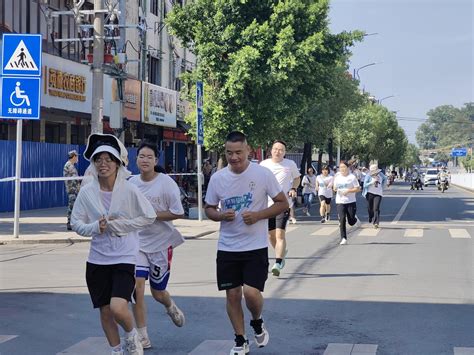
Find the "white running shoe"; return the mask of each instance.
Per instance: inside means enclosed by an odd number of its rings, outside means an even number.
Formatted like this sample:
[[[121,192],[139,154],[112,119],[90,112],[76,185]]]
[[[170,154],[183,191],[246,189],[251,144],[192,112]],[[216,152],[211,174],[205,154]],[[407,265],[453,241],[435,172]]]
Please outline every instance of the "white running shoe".
[[[148,336],[144,337],[139,336],[141,344],[142,344],[143,349],[148,349],[152,347],[151,342]]]
[[[254,330],[255,343],[259,348],[263,347],[267,345],[269,341],[269,334],[264,324],[263,319],[258,319],[260,320],[251,320],[250,324]]]
[[[127,353],[127,355],[143,355],[143,347],[139,339],[138,333],[135,333],[134,335],[130,337],[125,339],[125,349]]]
[[[359,228],[362,224],[360,220],[357,215],[355,215],[356,221],[356,223],[354,225],[355,228]]]
[[[339,244],[342,245],[346,245],[347,243],[347,239],[346,238],[342,238]]]
[[[292,224],[296,224],[297,220],[296,222],[296,218],[292,217],[291,216],[290,221]]]
[[[124,355],[124,353],[123,349],[122,349],[118,351],[112,350],[111,355]]]
[[[306,216],[311,216],[310,212],[308,211],[306,211],[305,215],[306,213]]]
[[[275,263],[272,268],[271,270],[273,275],[278,277],[280,275],[282,268],[283,270],[283,265],[280,263]]]
[[[183,312],[178,308],[174,302],[174,300],[172,304],[169,308],[166,308],[168,314],[176,326],[181,327],[183,326],[185,322],[185,318]]]
[[[230,355],[245,355],[249,353],[250,352],[249,343],[247,339],[246,340],[242,346],[237,346],[237,344],[234,345],[230,352]]]

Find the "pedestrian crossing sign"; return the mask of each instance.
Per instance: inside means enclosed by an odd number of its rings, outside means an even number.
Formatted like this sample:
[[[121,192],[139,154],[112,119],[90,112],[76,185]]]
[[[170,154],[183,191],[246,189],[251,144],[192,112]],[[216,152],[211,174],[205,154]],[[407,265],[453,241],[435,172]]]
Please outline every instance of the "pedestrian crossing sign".
[[[3,34],[2,51],[2,75],[5,76],[9,75],[20,76],[41,76],[41,58],[42,36],[38,34]]]

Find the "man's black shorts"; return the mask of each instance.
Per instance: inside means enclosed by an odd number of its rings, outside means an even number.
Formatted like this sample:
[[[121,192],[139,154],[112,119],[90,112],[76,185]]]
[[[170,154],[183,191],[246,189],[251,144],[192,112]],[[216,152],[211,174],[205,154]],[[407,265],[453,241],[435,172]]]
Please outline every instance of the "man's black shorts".
[[[135,289],[135,265],[131,264],[98,265],[87,262],[86,271],[86,280],[90,295],[94,308],[99,308],[106,305],[109,305],[112,297],[116,297],[125,299],[128,301],[132,301],[133,296]]]
[[[319,196],[319,200],[320,202],[325,201],[325,203],[330,205],[331,203],[331,198],[327,198],[327,197],[323,195],[319,195],[318,198]]]
[[[290,211],[289,209],[274,217],[268,219],[268,230],[271,231],[277,229],[281,229],[286,230],[287,223],[289,219]]]
[[[246,285],[253,287],[261,291],[264,291],[264,286],[268,276],[268,248],[239,252],[218,251],[216,260],[217,266],[217,282],[219,290],[225,290],[234,288],[239,286]]]

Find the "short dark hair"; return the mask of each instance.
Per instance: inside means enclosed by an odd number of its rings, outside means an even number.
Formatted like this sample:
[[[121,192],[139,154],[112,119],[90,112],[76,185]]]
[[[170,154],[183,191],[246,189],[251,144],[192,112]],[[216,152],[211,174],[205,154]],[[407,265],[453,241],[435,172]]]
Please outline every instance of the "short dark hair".
[[[322,169],[320,170],[325,170],[329,171],[329,169],[328,165],[323,165]]]
[[[287,148],[287,143],[285,141],[281,140],[274,140],[272,144],[272,146],[277,143],[279,143],[283,145],[284,145],[285,149]]]
[[[93,156],[93,161],[96,162],[99,158],[102,153],[107,153],[112,161],[113,161],[120,167],[122,164],[122,162],[116,157],[111,153],[109,152],[99,152]]]
[[[347,165],[345,166],[349,167],[349,163],[345,160],[340,160],[339,166],[341,164]]]
[[[237,131],[233,131],[229,133],[226,138],[226,142],[230,142],[234,143],[237,142],[241,142],[243,143],[247,141],[247,138],[245,134],[241,132]]]
[[[153,143],[149,141],[142,141],[137,149],[137,155],[139,154],[141,149],[146,148],[147,148],[151,149],[154,153],[156,158],[159,158],[159,152],[156,144]]]

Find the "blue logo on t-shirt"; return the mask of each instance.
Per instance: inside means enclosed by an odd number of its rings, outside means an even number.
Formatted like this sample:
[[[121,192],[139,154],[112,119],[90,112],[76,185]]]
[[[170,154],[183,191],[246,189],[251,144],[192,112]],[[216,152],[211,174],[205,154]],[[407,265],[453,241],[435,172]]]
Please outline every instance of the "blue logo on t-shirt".
[[[236,196],[228,198],[224,200],[224,208],[227,209],[233,209],[238,212],[239,211],[244,208],[248,208],[253,201],[253,195],[250,191],[249,193],[247,193],[242,196]]]

